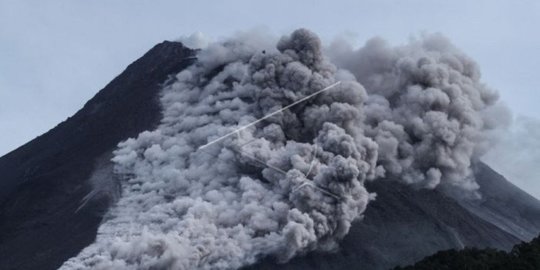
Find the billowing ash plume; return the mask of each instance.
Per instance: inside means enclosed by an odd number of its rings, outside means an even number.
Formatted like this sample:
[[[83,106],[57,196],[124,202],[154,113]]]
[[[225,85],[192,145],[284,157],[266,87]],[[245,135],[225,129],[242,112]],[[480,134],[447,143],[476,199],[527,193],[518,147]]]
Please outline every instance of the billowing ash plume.
[[[478,186],[472,177],[470,167],[472,158],[483,154],[490,143],[490,131],[497,127],[499,120],[492,118],[498,108],[493,107],[499,96],[479,81],[480,73],[476,63],[452,46],[449,41],[439,35],[433,35],[405,46],[395,48],[391,48],[381,39],[372,39],[361,49],[354,51],[349,47],[333,45],[339,49],[333,51],[334,57],[341,67],[350,70],[368,91],[369,99],[365,105],[366,117],[366,135],[376,141],[379,147],[379,157],[380,171],[403,181],[433,188],[440,184],[451,188],[456,187],[471,191],[477,190]],[[502,114],[506,112],[502,107]]]
[[[320,40],[311,32],[301,29],[282,39],[274,47],[240,39],[211,44],[199,53],[198,62],[177,75],[177,81],[164,89],[162,97],[163,118],[159,127],[121,143],[115,154],[116,173],[125,178],[122,183],[122,195],[99,229],[96,242],[65,263],[62,269],[233,269],[251,264],[263,257],[271,256],[283,261],[313,250],[332,250],[347,233],[353,221],[361,217],[372,195],[364,187],[364,181],[390,176],[396,180],[433,188],[441,184],[475,191],[475,183],[469,168],[471,160],[482,151],[487,130],[494,128],[496,122],[484,117],[486,111],[497,97],[479,82],[479,74],[475,64],[441,38],[431,37],[404,47],[390,48],[379,40],[370,41],[363,49],[334,51],[332,57],[339,65],[339,69],[323,55]],[[339,81],[339,85],[237,134],[203,149],[198,147],[234,130]]]

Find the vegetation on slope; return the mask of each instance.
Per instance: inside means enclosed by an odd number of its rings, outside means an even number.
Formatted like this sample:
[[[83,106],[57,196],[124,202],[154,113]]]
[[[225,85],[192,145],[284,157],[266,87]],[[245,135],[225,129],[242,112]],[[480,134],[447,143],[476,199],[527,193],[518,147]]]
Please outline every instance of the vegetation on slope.
[[[423,270],[442,269],[485,270],[483,269],[496,270],[516,269],[523,270],[536,270],[540,269],[540,235],[528,243],[522,243],[517,245],[509,252],[500,251],[493,249],[483,249],[468,248],[459,251],[453,250],[441,251],[431,256],[427,257],[411,266],[394,268],[397,270]]]

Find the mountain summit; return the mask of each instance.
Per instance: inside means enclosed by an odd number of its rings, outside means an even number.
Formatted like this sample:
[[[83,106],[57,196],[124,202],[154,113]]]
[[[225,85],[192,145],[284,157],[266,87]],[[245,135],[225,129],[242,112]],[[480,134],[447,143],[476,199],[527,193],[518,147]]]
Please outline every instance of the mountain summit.
[[[180,43],[167,41],[157,45],[139,59],[130,65],[74,115],[48,132],[0,158],[0,260],[3,269],[56,269],[68,258],[77,254],[80,250],[94,241],[97,229],[107,208],[108,195],[102,196],[102,200],[91,200],[83,207],[79,209],[85,198],[94,188],[90,180],[94,171],[106,167],[113,151],[119,142],[157,125],[161,116],[158,100],[159,91],[170,75],[174,75],[193,62],[194,51],[185,47]],[[115,183],[104,183],[109,186]]]
[[[0,261],[4,269],[56,269],[95,241],[100,224],[109,219],[108,210],[121,194],[119,174],[114,172],[112,159],[119,142],[138,136],[142,132],[167,124],[167,114],[162,112],[160,101],[167,98],[160,95],[160,90],[174,83],[174,77],[197,61],[196,53],[179,42],[165,42],[157,45],[130,66],[103,89],[73,116],[43,135],[0,158]],[[338,247],[325,251],[319,249],[296,256],[278,267],[285,269],[387,269],[394,266],[411,264],[440,250],[469,247],[486,247],[508,250],[517,243],[530,240],[540,232],[540,202],[515,186],[481,162],[475,161],[471,167],[482,198],[458,198],[438,189],[424,189],[397,181],[390,172],[384,179],[366,182],[367,191],[377,194],[375,200],[369,203],[361,219],[354,219]],[[283,55],[280,62],[296,56],[303,65],[323,73],[331,70],[317,53],[293,54],[293,52],[316,52],[320,49],[310,35],[301,32],[289,40],[282,41],[278,46]],[[273,269],[284,260],[273,256],[257,257],[258,261],[247,269]],[[272,178],[269,172],[257,173],[255,164],[244,162],[246,175]],[[289,76],[292,85],[305,68],[293,62]],[[298,133],[287,134],[300,142],[313,134],[299,129]],[[345,132],[331,125],[324,125],[325,135]],[[267,65],[265,56],[250,59],[249,65]],[[212,60],[198,59],[219,73],[225,70],[224,66],[212,66]],[[237,77],[223,78],[225,85],[235,86]],[[266,129],[279,140],[281,135],[270,126]],[[322,242],[337,234],[333,231],[323,238]],[[244,70],[240,65],[231,65],[231,69]],[[168,201],[175,199],[165,193],[164,198]],[[252,101],[253,97],[246,96],[239,99]],[[228,114],[227,109],[212,114]],[[430,78],[425,78],[420,84],[428,84]],[[410,175],[415,174],[418,168],[411,168]],[[193,107],[199,111],[208,108]],[[155,152],[149,151],[146,155],[151,156]],[[336,101],[346,96],[336,96]],[[268,99],[266,105],[275,103]],[[208,78],[217,74],[205,74]],[[371,151],[366,144],[365,152]],[[220,101],[210,100],[214,105]],[[313,47],[307,47],[299,40]],[[334,243],[328,240],[328,247]]]

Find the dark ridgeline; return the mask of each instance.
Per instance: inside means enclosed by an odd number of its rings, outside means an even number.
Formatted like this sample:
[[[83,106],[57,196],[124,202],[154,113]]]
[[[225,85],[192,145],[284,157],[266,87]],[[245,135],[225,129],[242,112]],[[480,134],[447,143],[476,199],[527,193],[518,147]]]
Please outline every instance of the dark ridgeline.
[[[156,46],[131,65],[93,98],[76,114],[50,131],[12,152],[0,158],[0,269],[55,269],[94,240],[97,228],[108,205],[108,196],[99,197],[78,210],[84,198],[91,190],[90,177],[97,168],[102,171],[100,184],[113,186],[109,159],[118,142],[155,127],[161,117],[158,99],[159,90],[169,75],[176,74],[194,61],[194,52],[177,42],[164,42]],[[368,183],[368,190],[378,192],[377,200],[369,205],[363,221],[356,222],[337,252],[329,254],[312,253],[279,266],[269,257],[249,269],[382,269],[413,263],[440,250],[469,246],[508,249],[522,240],[529,240],[540,231],[540,202],[511,184],[484,164],[478,162],[475,166],[475,173],[485,198],[478,202],[459,202],[438,191],[420,190],[385,180]]]
[[[165,42],[157,45],[139,59],[133,63],[94,97],[77,113],[53,129],[12,152],[0,158],[0,269],[56,269],[68,258],[77,254],[80,250],[94,241],[97,227],[108,204],[94,201],[76,212],[84,196],[90,192],[91,187],[87,181],[98,162],[102,163],[107,161],[118,142],[134,136],[143,131],[154,128],[159,122],[161,109],[158,100],[158,93],[163,82],[172,74],[176,74],[194,61],[194,52],[177,42]]]
[[[421,270],[444,269],[499,270],[517,269],[522,270],[536,270],[540,269],[540,235],[528,243],[522,243],[514,247],[509,253],[493,249],[485,249],[481,250],[476,248],[468,248],[459,251],[453,250],[441,251],[418,262],[411,266],[400,268],[398,267],[394,270]]]

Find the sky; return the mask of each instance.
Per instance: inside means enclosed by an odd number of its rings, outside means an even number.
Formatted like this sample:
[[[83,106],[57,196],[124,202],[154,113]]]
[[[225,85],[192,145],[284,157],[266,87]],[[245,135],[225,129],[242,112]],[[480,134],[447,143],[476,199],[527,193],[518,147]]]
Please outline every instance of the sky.
[[[440,32],[479,63],[485,83],[500,92],[502,101],[509,106],[516,118],[514,127],[503,140],[513,140],[517,137],[527,137],[531,142],[509,148],[507,143],[495,148],[485,159],[519,186],[540,198],[540,174],[534,168],[540,161],[540,154],[529,150],[531,145],[539,145],[530,130],[540,130],[540,107],[536,104],[540,99],[540,75],[540,37],[537,33],[540,22],[540,1],[529,0],[489,1],[396,0],[348,1],[263,1],[237,0],[227,1],[97,0],[93,1],[65,0],[52,1],[0,0],[0,156],[44,133],[73,114],[129,64],[141,56],[154,45],[164,40],[174,40],[199,32],[217,41],[238,31],[257,29],[277,35],[289,33],[298,27],[305,27],[319,34],[326,43],[337,37],[345,37],[359,47],[369,38],[379,36],[396,45],[406,43],[411,37],[427,33]],[[518,156],[523,156],[519,167],[504,160],[513,160]]]

